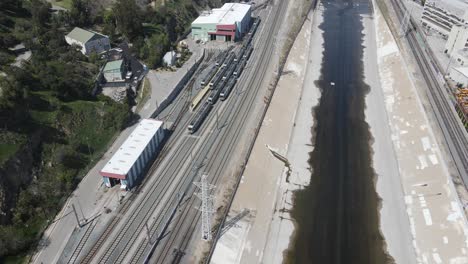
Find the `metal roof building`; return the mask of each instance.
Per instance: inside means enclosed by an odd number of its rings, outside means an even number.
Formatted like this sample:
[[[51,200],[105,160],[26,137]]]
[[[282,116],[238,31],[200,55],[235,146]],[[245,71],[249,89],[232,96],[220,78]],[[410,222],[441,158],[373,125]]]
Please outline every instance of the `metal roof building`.
[[[202,13],[197,19],[192,22],[192,35],[193,39],[206,41],[211,40],[236,41],[249,31],[251,20],[251,6],[247,4],[233,3],[226,3],[220,8],[211,10],[211,11]]]
[[[154,158],[158,151],[161,143],[164,137],[163,122],[153,119],[143,119],[125,141],[103,168],[100,173],[106,186],[110,187],[116,184],[120,183],[122,189],[130,189],[136,184],[150,161]]]
[[[70,45],[76,44],[82,47],[81,51],[84,55],[88,55],[94,52],[98,54],[110,49],[110,42],[108,36],[92,31],[83,29],[76,26],[70,33],[65,36],[65,41]]]
[[[120,82],[124,81],[124,62],[121,58],[120,60],[112,61],[107,62],[103,70],[103,75],[107,82]]]
[[[437,1],[433,0],[429,0],[425,2],[425,3],[421,19],[422,25],[428,29],[434,30],[444,37],[448,37],[451,30],[454,25],[459,25],[468,24],[468,0],[441,0]]]

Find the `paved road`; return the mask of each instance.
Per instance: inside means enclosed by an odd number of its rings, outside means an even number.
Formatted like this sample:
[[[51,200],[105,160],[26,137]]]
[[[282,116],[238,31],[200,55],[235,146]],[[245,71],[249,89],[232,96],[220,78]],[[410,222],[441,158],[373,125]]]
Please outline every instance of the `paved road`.
[[[287,5],[287,1],[279,1],[281,9],[277,5],[272,9],[275,15],[270,17],[270,21],[264,22],[259,30],[254,52],[245,72],[241,77],[235,91],[231,94],[230,99],[224,102],[218,102],[206,121],[198,132],[193,135],[188,135],[186,128],[190,119],[190,114],[185,115],[180,122],[167,144],[170,148],[163,159],[140,190],[127,212],[106,237],[106,241],[92,257],[86,260],[95,263],[141,263],[152,247],[148,244],[147,231],[151,234],[152,241],[157,245],[153,262],[165,262],[174,256],[173,249],[177,248],[183,251],[194,234],[194,227],[198,226],[199,214],[192,206],[195,201],[192,195],[195,190],[192,182],[198,179],[202,172],[208,174],[211,182],[216,184],[221,178],[225,169],[233,154],[239,138],[246,135],[247,125],[254,116],[251,115],[253,108],[263,103],[261,89],[266,90],[267,86],[262,86],[263,78],[267,72],[273,52],[273,33],[278,31],[280,25],[278,15],[283,14]],[[179,206],[173,215],[174,210],[180,202]],[[272,11],[269,7],[266,12]]]

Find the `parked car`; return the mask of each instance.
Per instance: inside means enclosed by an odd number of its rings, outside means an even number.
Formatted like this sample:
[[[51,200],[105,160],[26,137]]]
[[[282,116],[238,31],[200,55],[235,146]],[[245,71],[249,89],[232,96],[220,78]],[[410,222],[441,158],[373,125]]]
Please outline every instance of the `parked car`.
[[[130,80],[132,76],[132,72],[130,71],[128,71],[125,78],[126,80]]]

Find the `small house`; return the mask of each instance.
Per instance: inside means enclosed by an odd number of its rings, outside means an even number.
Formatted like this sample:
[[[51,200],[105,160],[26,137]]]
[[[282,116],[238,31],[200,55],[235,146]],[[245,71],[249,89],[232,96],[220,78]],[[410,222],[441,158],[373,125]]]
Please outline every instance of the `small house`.
[[[76,26],[69,34],[65,36],[65,39],[68,44],[71,45],[75,44],[80,46],[83,54],[87,56],[94,52],[98,54],[106,51],[110,49],[110,42],[108,36],[92,31],[82,29]]]
[[[124,76],[124,64],[122,59],[119,60],[107,62],[103,70],[103,75],[107,82],[121,82],[125,81]]]

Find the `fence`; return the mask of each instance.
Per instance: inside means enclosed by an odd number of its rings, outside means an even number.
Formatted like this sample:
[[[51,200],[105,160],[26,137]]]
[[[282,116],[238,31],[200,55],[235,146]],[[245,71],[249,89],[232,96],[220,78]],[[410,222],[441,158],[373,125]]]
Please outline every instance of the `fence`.
[[[154,118],[163,111],[166,107],[172,103],[175,98],[176,98],[192,77],[195,72],[203,60],[205,55],[205,50],[203,50],[203,52],[199,59],[192,65],[185,75],[179,82],[167,98],[159,104],[158,108],[155,111],[150,117]]]

